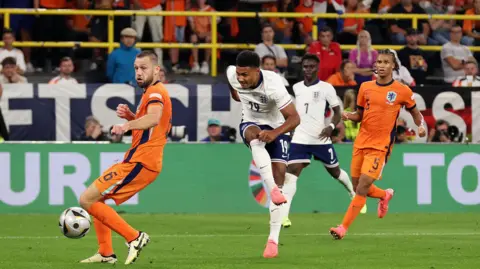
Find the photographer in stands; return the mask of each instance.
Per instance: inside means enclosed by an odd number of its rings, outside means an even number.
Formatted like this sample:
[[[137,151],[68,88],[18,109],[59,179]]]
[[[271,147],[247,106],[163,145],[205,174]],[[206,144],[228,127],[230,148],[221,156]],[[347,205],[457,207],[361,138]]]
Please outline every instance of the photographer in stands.
[[[439,142],[444,143],[461,142],[463,139],[463,133],[460,133],[458,128],[456,126],[450,125],[447,121],[443,120],[438,120],[435,125],[435,129],[431,129],[429,134],[428,141],[429,142]]]
[[[107,134],[102,131],[102,127],[100,123],[96,118],[92,116],[88,116],[86,119],[85,124],[85,131],[81,133],[82,134],[78,137],[77,141],[109,141]]]
[[[221,124],[219,120],[215,119],[209,119],[208,122],[207,133],[208,131],[208,137],[205,138],[200,141],[205,142],[235,142],[236,138],[236,130],[233,128],[228,127],[230,126],[221,126]]]

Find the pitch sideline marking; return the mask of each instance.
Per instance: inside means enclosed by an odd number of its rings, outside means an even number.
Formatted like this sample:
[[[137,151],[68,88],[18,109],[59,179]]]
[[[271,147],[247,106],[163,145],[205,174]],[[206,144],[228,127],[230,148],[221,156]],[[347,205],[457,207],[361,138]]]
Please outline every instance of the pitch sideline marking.
[[[386,237],[407,236],[472,236],[480,236],[480,232],[454,233],[443,233],[421,232],[416,233],[356,233],[348,234],[349,237],[354,236]],[[162,235],[149,235],[150,237],[155,238],[169,238],[167,237],[176,238],[200,238],[223,237],[263,237],[267,234],[164,234]],[[59,239],[64,237],[62,236],[0,236],[0,240],[12,240],[16,239],[23,240],[46,239]],[[327,233],[314,233],[292,234],[285,233],[281,236],[332,236]],[[113,238],[118,238],[121,237],[117,235]]]

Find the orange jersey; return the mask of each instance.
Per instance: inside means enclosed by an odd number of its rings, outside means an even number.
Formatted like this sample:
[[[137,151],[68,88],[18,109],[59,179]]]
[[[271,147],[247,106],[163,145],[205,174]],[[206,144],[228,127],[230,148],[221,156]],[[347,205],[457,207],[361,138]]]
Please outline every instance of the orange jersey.
[[[157,6],[161,5],[160,0],[139,0],[139,2],[143,9],[150,9]]]
[[[163,105],[163,111],[160,121],[158,125],[147,130],[132,130],[132,147],[126,152],[125,156],[124,163],[140,163],[146,168],[153,171],[160,172],[162,167],[163,148],[167,142],[167,136],[171,128],[172,110],[171,101],[168,92],[161,82],[156,82],[155,84],[147,88],[144,92],[137,110],[135,120],[146,115],[148,106],[153,105]]]
[[[360,149],[365,149],[369,148],[389,152],[394,141],[396,130],[396,123],[401,109],[404,105],[408,109],[413,109],[416,105],[412,90],[407,86],[395,80],[391,82],[382,86],[375,81],[369,81],[361,84],[357,98],[357,104],[360,109],[363,109],[363,118],[361,122],[359,133],[354,142],[354,147]]]
[[[189,17],[189,19],[193,24],[193,29],[195,32],[202,33],[209,33],[211,30],[211,17],[197,16],[193,16],[195,17]],[[193,8],[192,11],[212,12],[216,12],[214,8],[208,5],[206,5],[203,9]]]

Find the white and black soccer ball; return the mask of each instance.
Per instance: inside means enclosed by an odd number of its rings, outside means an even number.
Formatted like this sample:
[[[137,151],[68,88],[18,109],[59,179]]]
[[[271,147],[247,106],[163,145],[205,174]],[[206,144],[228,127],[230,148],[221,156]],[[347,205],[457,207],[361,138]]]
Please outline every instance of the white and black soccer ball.
[[[91,225],[91,220],[90,216],[87,211],[79,207],[72,207],[65,210],[60,216],[59,223],[59,227],[63,235],[69,238],[76,239],[82,238],[89,232]]]

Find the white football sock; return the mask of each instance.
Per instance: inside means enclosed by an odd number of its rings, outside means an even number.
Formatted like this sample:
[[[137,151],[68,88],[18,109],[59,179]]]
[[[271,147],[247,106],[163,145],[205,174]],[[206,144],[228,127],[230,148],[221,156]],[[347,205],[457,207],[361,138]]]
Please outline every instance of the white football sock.
[[[284,204],[282,208],[284,218],[289,216],[289,214],[294,195],[295,195],[297,188],[297,181],[298,177],[290,173],[286,173],[285,180],[282,190],[282,191],[285,196],[288,202]]]
[[[284,211],[283,208],[285,204],[280,205],[276,205],[271,202],[269,208],[270,212],[270,233],[268,239],[273,241],[278,244],[281,228],[281,223],[284,215],[283,214]]]
[[[276,185],[273,175],[270,155],[265,148],[266,143],[261,141],[257,139],[255,139],[250,142],[250,146],[252,154],[253,159],[257,168],[260,170],[260,174],[265,183],[270,193]]]
[[[355,194],[352,183],[347,173],[342,169],[340,169],[340,174],[338,178],[337,179],[345,188],[349,193],[350,197],[353,197]]]

